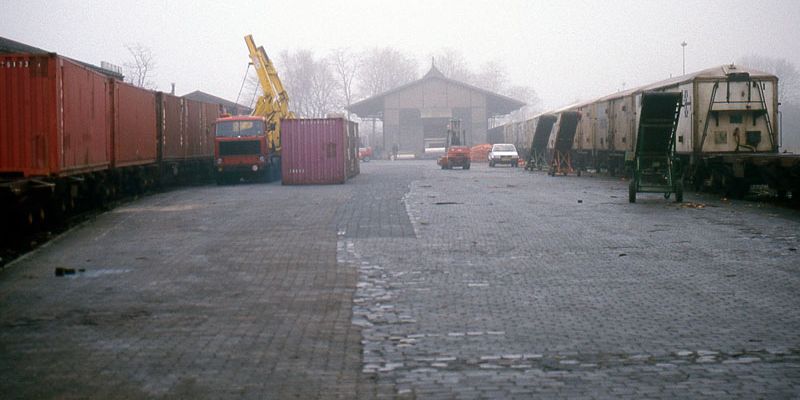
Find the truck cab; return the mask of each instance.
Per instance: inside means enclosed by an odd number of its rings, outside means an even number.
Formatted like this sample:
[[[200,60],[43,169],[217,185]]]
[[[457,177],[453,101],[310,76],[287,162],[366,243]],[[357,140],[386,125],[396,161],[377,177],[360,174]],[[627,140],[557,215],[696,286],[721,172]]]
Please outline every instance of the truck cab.
[[[267,139],[267,125],[265,117],[253,116],[224,116],[215,121],[215,135],[214,146],[216,182],[220,184],[231,182],[236,182],[243,178],[250,180],[269,180],[275,168],[269,149]]]

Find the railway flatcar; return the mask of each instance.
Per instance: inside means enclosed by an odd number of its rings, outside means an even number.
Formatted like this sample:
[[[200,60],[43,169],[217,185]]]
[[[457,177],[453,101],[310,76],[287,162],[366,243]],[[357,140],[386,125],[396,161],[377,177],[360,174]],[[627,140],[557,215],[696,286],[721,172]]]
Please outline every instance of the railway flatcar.
[[[580,117],[572,142],[572,163],[577,168],[591,168],[598,171],[606,171],[612,175],[624,170],[626,157],[631,154],[635,144],[642,93],[648,91],[682,93],[682,110],[676,133],[676,152],[682,163],[683,178],[697,189],[708,187],[724,191],[730,196],[741,197],[753,184],[768,184],[781,194],[792,192],[795,198],[800,197],[800,156],[779,154],[780,133],[778,123],[778,76],[736,65],[724,65],[616,93],[547,113],[558,115],[567,112],[576,112]],[[553,149],[553,140],[548,148]]]
[[[132,86],[122,82],[114,75],[53,53],[0,54],[0,189],[0,234],[7,236],[22,231],[34,231],[61,220],[69,214],[100,205],[120,195],[138,193],[165,183],[168,176],[184,181],[201,177],[203,169],[207,178],[213,166],[213,121],[218,117],[220,105],[194,102]]]

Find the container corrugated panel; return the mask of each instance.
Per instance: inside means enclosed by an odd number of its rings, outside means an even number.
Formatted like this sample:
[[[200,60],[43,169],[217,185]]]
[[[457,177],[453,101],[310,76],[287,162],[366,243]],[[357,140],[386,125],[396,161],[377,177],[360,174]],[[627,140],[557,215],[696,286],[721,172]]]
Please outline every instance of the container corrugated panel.
[[[348,180],[360,173],[360,161],[358,157],[359,137],[358,124],[351,121],[346,121],[348,130],[348,138],[346,159],[347,171],[346,171]]]
[[[0,142],[0,173],[28,177],[61,176],[108,168],[110,162],[111,116],[112,109],[108,78],[102,75],[54,54],[40,55],[0,55]]]
[[[281,137],[282,153],[281,157],[282,175],[282,183],[287,185],[308,184],[339,184],[358,173],[358,161],[357,154],[358,148],[357,125],[340,118],[328,118],[326,119],[290,119],[281,121]]]
[[[167,94],[161,94],[161,100],[160,105],[163,114],[162,125],[162,156],[164,160],[180,160],[186,158],[187,153],[184,126],[183,102],[181,98]]]
[[[205,158],[213,158],[214,152],[214,122],[220,117],[220,106],[217,104],[207,103],[203,103],[203,128],[199,135],[199,140],[202,144],[201,149],[203,151],[195,156]]]
[[[156,112],[155,93],[117,81],[115,81],[116,121],[114,135],[114,167],[122,167],[155,163],[157,156]]]
[[[184,99],[184,111],[186,123],[186,140],[187,150],[186,154],[190,157],[203,154],[207,152],[205,148],[206,146],[203,141],[203,137],[201,133],[204,132],[205,119],[203,103],[187,99]]]

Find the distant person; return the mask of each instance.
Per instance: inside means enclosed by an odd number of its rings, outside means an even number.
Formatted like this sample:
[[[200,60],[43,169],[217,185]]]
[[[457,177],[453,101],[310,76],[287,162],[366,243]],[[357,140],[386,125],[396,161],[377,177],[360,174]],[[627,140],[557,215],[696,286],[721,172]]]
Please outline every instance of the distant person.
[[[398,144],[395,143],[392,147],[392,160],[396,160],[398,156],[399,151],[399,147]]]

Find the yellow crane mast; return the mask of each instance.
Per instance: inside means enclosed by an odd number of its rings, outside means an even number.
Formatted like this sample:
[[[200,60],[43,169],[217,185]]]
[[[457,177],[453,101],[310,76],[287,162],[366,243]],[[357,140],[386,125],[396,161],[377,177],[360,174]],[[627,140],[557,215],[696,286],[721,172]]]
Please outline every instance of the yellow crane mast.
[[[289,100],[288,95],[278,75],[277,71],[262,46],[256,47],[252,35],[246,35],[245,39],[249,52],[250,59],[257,73],[262,92],[258,99],[252,115],[265,117],[267,124],[267,137],[270,148],[274,153],[279,154],[281,149],[280,132],[280,118],[295,118],[294,112],[289,111]]]

